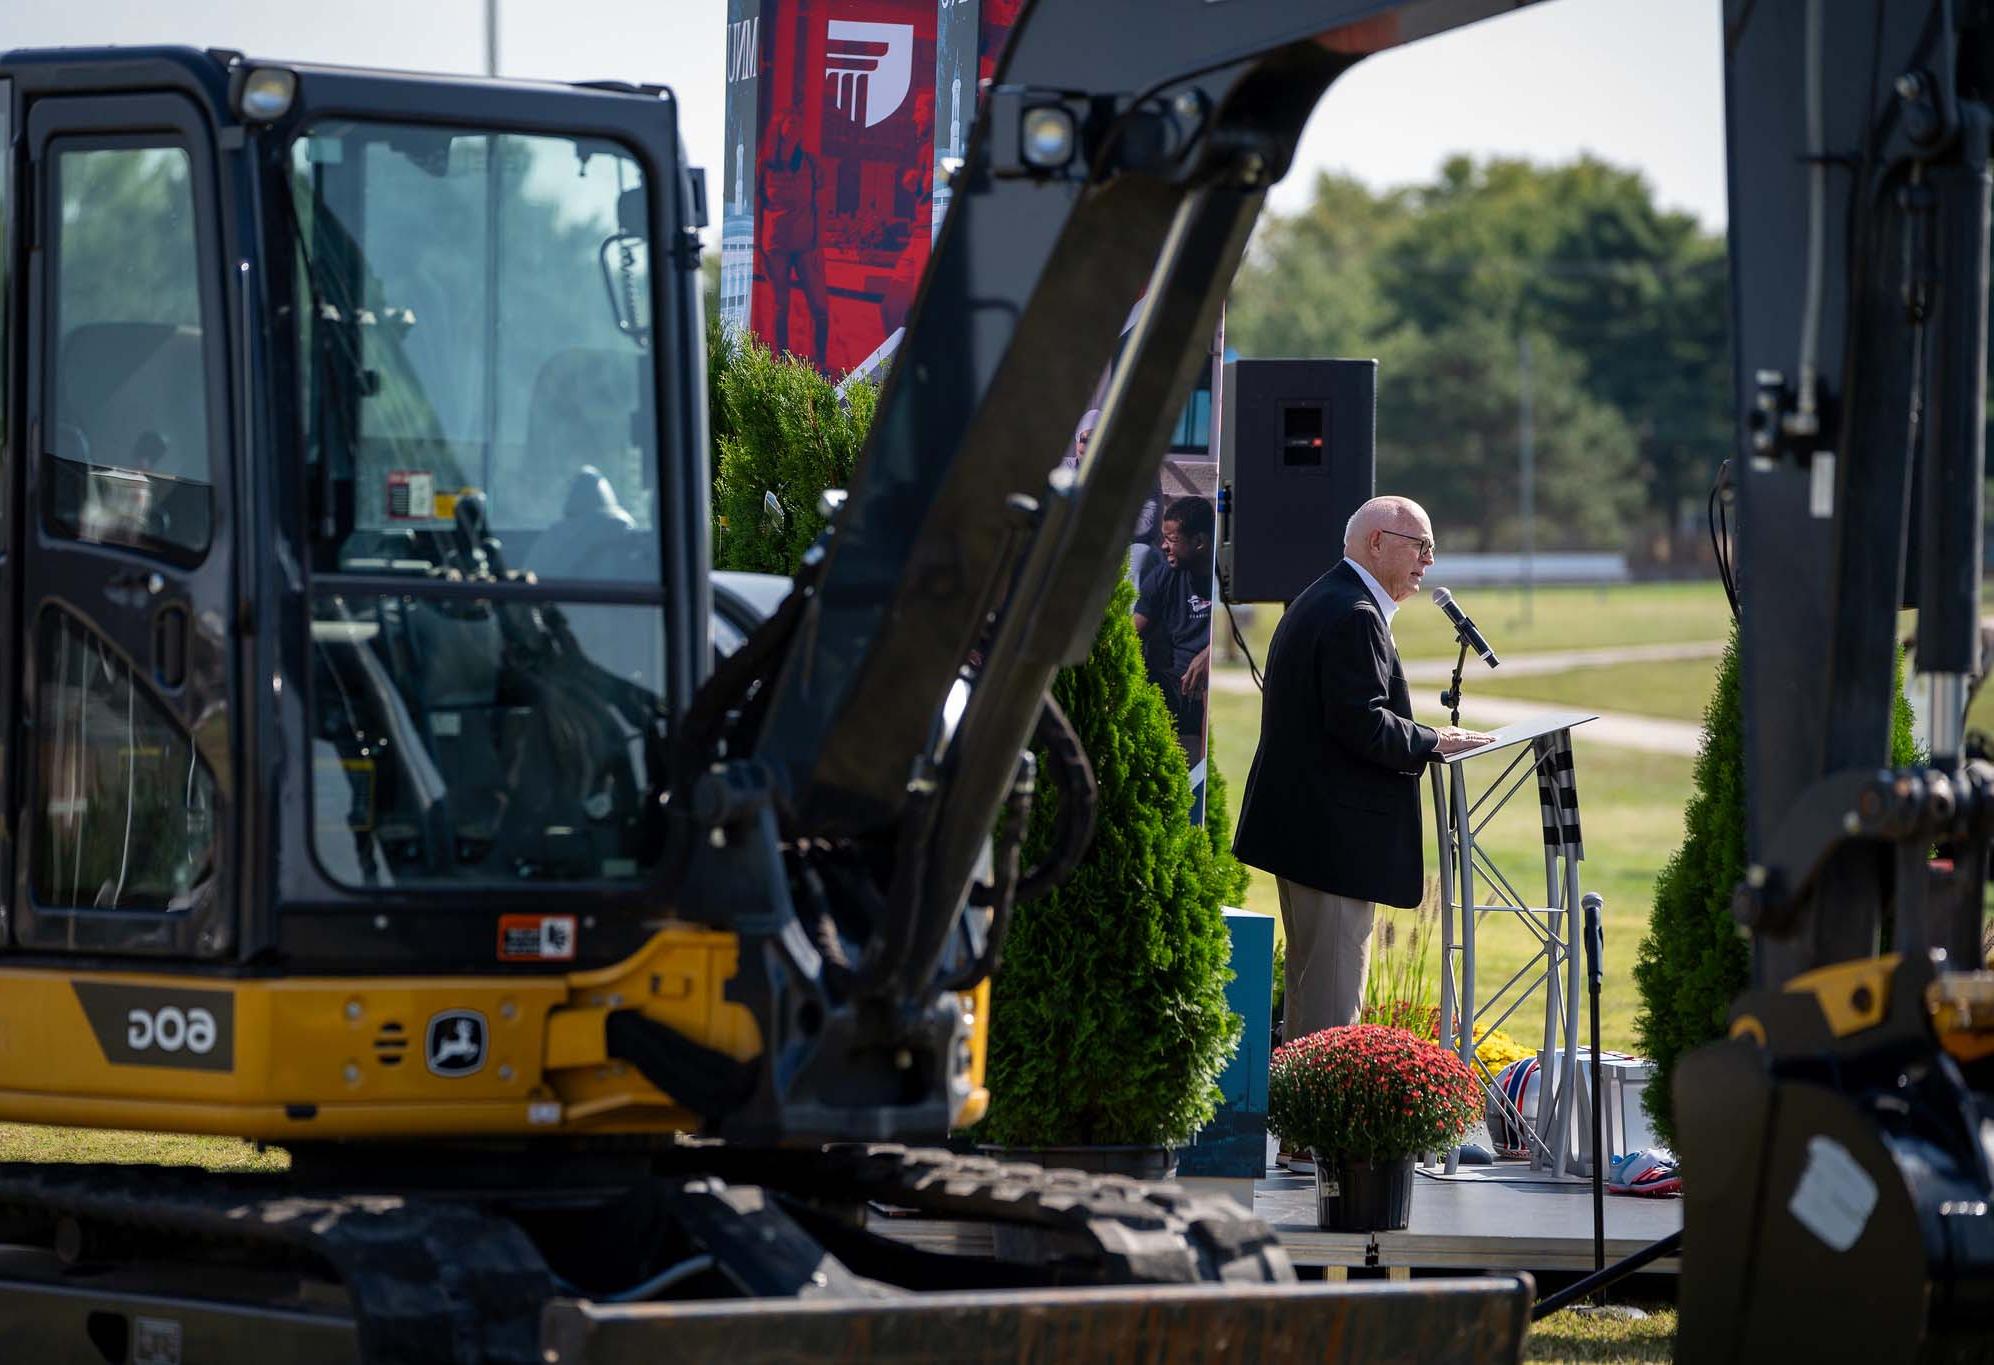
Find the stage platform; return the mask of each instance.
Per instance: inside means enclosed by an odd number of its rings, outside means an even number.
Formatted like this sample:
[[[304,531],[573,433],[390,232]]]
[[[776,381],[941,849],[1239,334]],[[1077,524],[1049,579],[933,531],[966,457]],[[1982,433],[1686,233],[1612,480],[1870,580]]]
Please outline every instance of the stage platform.
[[[1456,1176],[1443,1176],[1440,1167],[1421,1168],[1414,1191],[1410,1227],[1401,1233],[1349,1234],[1323,1232],[1316,1227],[1313,1178],[1273,1168],[1253,1185],[1254,1210],[1274,1227],[1297,1267],[1319,1268],[1334,1279],[1358,1269],[1402,1279],[1416,1270],[1586,1272],[1594,1268],[1591,1185],[1578,1181],[1555,1181],[1523,1162],[1499,1162],[1490,1166],[1462,1166]],[[1607,1195],[1605,1202],[1605,1255],[1609,1264],[1681,1228],[1682,1201]],[[992,1255],[990,1227],[874,1211],[873,1229],[929,1250],[972,1256]],[[1675,1273],[1679,1262],[1673,1256],[1652,1263],[1651,1272]]]
[[[1254,1208],[1276,1230],[1295,1264],[1345,1272],[1357,1267],[1378,1267],[1407,1274],[1416,1269],[1560,1271],[1589,1272],[1593,1267],[1593,1210],[1590,1184],[1578,1181],[1555,1181],[1523,1162],[1500,1162],[1489,1166],[1462,1166],[1454,1176],[1443,1175],[1439,1166],[1419,1168],[1413,1195],[1410,1225],[1406,1231],[1365,1234],[1329,1233],[1316,1228],[1314,1178],[1276,1170],[1255,1184]],[[1605,1257],[1609,1264],[1681,1228],[1682,1200],[1608,1195],[1605,1200]],[[1679,1263],[1672,1257],[1654,1262],[1651,1271],[1674,1274]]]

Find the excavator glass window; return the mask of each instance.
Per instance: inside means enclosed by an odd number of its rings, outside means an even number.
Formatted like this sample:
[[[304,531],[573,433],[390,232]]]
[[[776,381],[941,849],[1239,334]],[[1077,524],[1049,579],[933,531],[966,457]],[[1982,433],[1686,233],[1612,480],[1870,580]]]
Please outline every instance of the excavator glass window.
[[[101,144],[58,140],[53,149],[54,190],[59,207],[54,298],[55,331],[53,448],[46,494],[48,520],[55,529],[83,540],[129,546],[191,563],[203,555],[211,537],[210,453],[191,163],[187,150],[177,146]]]
[[[40,690],[45,714],[38,728],[38,780],[43,799],[39,834],[31,861],[36,902],[51,907],[161,910],[185,908],[194,887],[209,873],[214,844],[214,780],[189,737],[160,706],[123,658],[68,613],[52,607],[42,613],[39,644]]]
[[[308,316],[307,407],[311,454],[327,497],[314,555],[317,569],[421,575],[462,565],[452,536],[459,501],[476,497],[486,528],[503,542],[506,565],[548,579],[655,583],[659,575],[655,429],[642,333],[647,327],[648,263],[641,221],[641,171],[633,156],[611,144],[555,137],[472,133],[399,125],[343,124],[307,134],[293,145],[293,179]]]
[[[294,142],[290,165],[298,270],[307,471],[312,500],[313,830],[320,867],[346,886],[635,879],[649,872],[662,848],[656,801],[664,775],[664,623],[644,175],[636,157],[610,141],[343,120],[313,126]]]

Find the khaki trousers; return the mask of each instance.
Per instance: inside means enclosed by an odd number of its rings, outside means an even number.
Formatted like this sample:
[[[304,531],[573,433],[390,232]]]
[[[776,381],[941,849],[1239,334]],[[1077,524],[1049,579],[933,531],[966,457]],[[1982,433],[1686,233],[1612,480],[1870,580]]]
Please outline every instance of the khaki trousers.
[[[1288,1041],[1325,1028],[1358,1023],[1364,996],[1375,910],[1374,903],[1330,894],[1284,879],[1276,878],[1286,941],[1283,1041]]]

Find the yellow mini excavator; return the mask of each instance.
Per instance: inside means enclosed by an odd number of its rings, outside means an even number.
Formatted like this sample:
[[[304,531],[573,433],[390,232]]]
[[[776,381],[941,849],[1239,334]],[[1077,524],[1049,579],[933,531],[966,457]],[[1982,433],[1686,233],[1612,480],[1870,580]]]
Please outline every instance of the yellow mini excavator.
[[[546,1362],[682,1359],[1515,1359],[1530,1291],[1525,1279],[1301,1286],[1266,1224],[1215,1198],[950,1154],[931,1145],[980,1115],[988,991],[1012,908],[1081,856],[1093,779],[1046,686],[1093,635],[1126,537],[1257,214],[1323,89],[1364,56],[1515,7],[1503,0],[1037,0],[1022,17],[979,117],[856,483],[780,608],[714,663],[697,233],[706,211],[666,90],[417,77],[176,49],[79,49],[0,56],[0,638],[13,643],[0,677],[0,1120],[238,1135],[290,1151],[281,1176],[57,1165],[0,1167],[0,1351],[20,1360]],[[1730,1041],[1686,1064],[1685,1359],[1970,1357],[1994,1332],[1989,996],[1976,959],[1994,783],[1951,728],[1919,771],[1883,774],[1896,606],[1916,592],[1922,670],[1952,688],[1975,664],[1988,248],[1989,6],[1976,0],[1727,2],[1751,871],[1738,900],[1759,975]],[[1030,1229],[1030,1258],[944,1256],[878,1231],[872,1206]],[[1086,465],[1060,469],[1064,441],[1108,362],[1114,375]],[[1046,865],[1021,867],[1022,815],[1048,789],[1061,827]]]

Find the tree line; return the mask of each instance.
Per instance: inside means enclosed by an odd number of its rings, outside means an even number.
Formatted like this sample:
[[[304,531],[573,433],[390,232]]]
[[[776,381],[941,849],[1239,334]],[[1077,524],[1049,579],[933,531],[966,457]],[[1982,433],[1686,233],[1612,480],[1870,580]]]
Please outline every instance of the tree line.
[[[1505,551],[1523,546],[1520,448],[1526,387],[1534,458],[1534,543],[1538,549],[1620,549],[1638,563],[1666,570],[1693,566],[1704,551],[1703,511],[1710,484],[1733,439],[1728,346],[1728,272],[1724,239],[1687,213],[1663,210],[1640,174],[1588,157],[1549,167],[1514,158],[1448,159],[1433,182],[1376,192],[1350,177],[1319,173],[1308,209],[1264,221],[1230,295],[1226,339],[1241,355],[1374,357],[1379,361],[1378,484],[1419,497],[1458,550]]]

